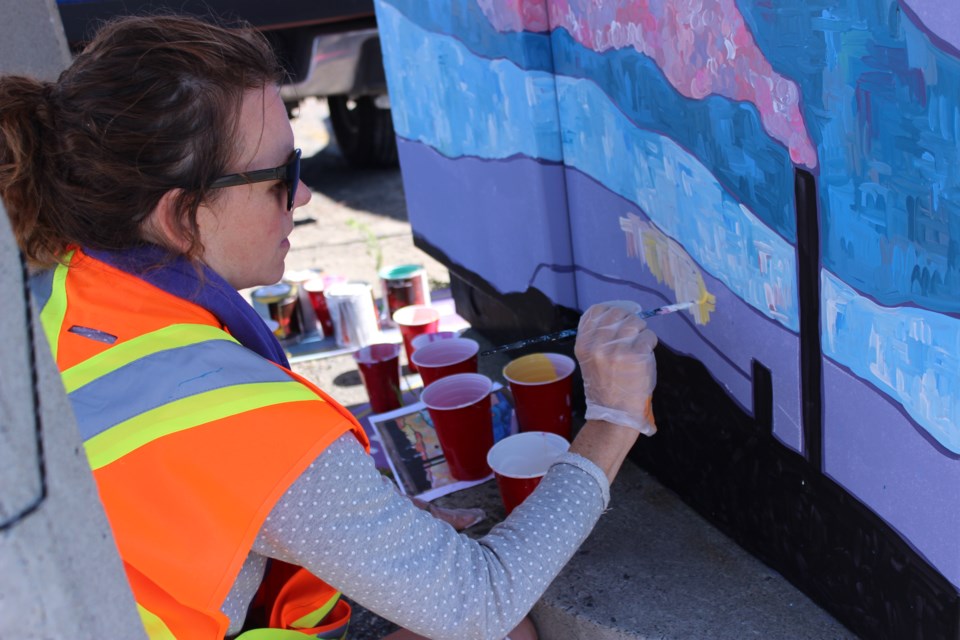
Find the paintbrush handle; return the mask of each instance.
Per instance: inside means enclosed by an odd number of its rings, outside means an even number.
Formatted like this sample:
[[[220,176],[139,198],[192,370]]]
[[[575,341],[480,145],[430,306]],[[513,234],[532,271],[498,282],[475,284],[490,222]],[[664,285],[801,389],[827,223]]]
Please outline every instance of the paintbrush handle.
[[[479,356],[484,356],[499,352],[516,350],[525,347],[538,344],[561,341],[573,338],[577,335],[577,329],[570,329],[562,331],[528,339],[500,346],[480,352]]]
[[[554,342],[571,339],[577,336],[577,329],[569,329],[558,332],[523,340],[489,349],[479,353],[480,357],[504,351],[511,351],[538,344]],[[638,312],[637,316],[643,319],[664,315],[689,308],[695,305],[695,302],[684,302],[680,303],[662,306],[657,308]]]

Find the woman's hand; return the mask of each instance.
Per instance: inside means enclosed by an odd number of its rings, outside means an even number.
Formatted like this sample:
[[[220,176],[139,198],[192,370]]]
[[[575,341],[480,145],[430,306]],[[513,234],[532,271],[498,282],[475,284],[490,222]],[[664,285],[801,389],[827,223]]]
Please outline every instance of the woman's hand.
[[[651,406],[651,397],[656,384],[656,365],[653,350],[657,343],[657,337],[636,314],[642,309],[637,303],[626,301],[616,301],[593,305],[581,317],[575,351],[583,376],[587,408],[584,418],[629,427],[649,436],[656,432]]]

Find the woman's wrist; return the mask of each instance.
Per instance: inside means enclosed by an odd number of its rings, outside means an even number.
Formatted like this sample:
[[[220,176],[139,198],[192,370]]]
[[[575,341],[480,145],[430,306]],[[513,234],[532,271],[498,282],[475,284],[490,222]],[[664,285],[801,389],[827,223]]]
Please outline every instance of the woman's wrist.
[[[570,447],[570,451],[578,454],[588,459],[599,467],[611,483],[617,474],[629,451],[635,443],[640,434],[638,430],[600,420],[588,420],[580,430]]]

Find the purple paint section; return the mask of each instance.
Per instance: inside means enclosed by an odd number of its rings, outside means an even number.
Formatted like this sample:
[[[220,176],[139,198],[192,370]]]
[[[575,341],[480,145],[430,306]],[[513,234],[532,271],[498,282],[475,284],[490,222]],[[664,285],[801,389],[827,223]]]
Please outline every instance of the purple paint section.
[[[826,359],[824,363],[824,472],[880,515],[954,585],[960,587],[960,548],[957,544],[957,533],[960,529],[960,494],[955,490],[960,483],[960,460],[939,453],[890,402],[880,398],[873,388]]]
[[[900,0],[913,15],[921,26],[927,31],[952,47],[955,51],[960,50],[960,12],[955,0]]]
[[[423,144],[397,139],[410,221],[414,232],[445,253],[454,263],[479,274],[501,293],[524,292],[539,263],[571,265],[572,259],[563,170],[560,166],[518,157],[498,161],[472,158],[450,159]],[[538,279],[537,287],[556,304],[577,307],[573,276],[568,273],[552,273]]]
[[[774,421],[773,433],[778,440],[799,453],[803,448],[799,365],[799,336],[762,315],[735,295],[720,282],[703,272],[706,287],[716,298],[716,311],[712,313],[708,324],[696,326],[687,311],[648,321],[665,345],[700,360],[736,401],[751,414],[753,405],[751,372],[754,359],[771,371],[773,387]],[[636,300],[647,309],[678,301],[667,284],[659,283],[642,261],[627,257],[624,235],[619,226],[619,218],[629,212],[646,218],[637,207],[576,170],[568,169],[567,174],[568,197],[571,213],[571,233],[574,240],[574,254],[578,268],[576,275],[579,307],[583,309],[598,301],[620,298]]]

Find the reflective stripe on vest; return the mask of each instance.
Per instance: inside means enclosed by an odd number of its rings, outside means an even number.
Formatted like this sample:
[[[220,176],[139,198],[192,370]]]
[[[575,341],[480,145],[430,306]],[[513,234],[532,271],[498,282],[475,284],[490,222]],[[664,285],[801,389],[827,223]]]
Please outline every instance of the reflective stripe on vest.
[[[240,385],[222,388],[175,401],[114,426],[88,440],[84,444],[90,466],[94,470],[104,467],[128,453],[159,438],[206,424],[208,422],[240,414],[252,410],[289,402],[318,400],[315,394],[298,383],[291,381]]]
[[[281,369],[263,361],[257,366],[256,357],[218,329],[201,325],[178,325],[175,334],[151,339],[167,330],[154,332],[105,351],[63,372],[65,385],[78,422],[83,440],[88,440],[113,427],[169,403],[227,386],[273,382],[292,382],[291,378]],[[193,343],[177,346],[175,338],[194,339]],[[154,352],[141,356],[148,349]]]
[[[100,377],[116,370],[137,360],[172,348],[183,347],[211,340],[227,340],[237,344],[236,340],[219,328],[207,325],[185,324],[175,324],[160,330],[145,334],[133,339],[117,345],[62,372],[63,383],[68,394]]]
[[[53,271],[49,292],[46,301],[42,300],[42,296],[48,292],[38,289],[36,294],[38,298],[37,302],[41,307],[40,320],[54,360],[56,363],[58,354],[59,338],[67,307],[66,288],[66,282],[69,264],[73,258],[75,252],[71,251],[65,255],[63,260]],[[42,278],[37,282],[45,284]]]
[[[315,638],[321,640],[340,640],[346,637],[350,619],[350,607],[342,601],[340,592],[335,592],[325,605],[299,619],[290,625],[291,628],[265,628],[251,629],[237,636],[236,640],[302,640],[306,638]],[[321,626],[327,616],[332,613],[332,621]]]
[[[137,609],[147,635],[150,640],[176,640],[175,636],[170,630],[161,618],[147,609],[139,603],[136,603]]]
[[[312,612],[303,616],[291,624],[292,627],[299,629],[309,628],[317,626],[330,612],[335,606],[341,595],[339,591],[331,597],[329,601],[319,608]]]
[[[264,360],[259,362],[243,347],[221,329],[207,325],[179,324],[145,334],[111,348],[65,371],[63,379],[79,425],[90,465],[95,470],[158,438],[202,424],[257,408],[286,402],[317,399],[314,393],[289,377],[283,370]],[[116,402],[118,396],[124,397],[124,402]]]

